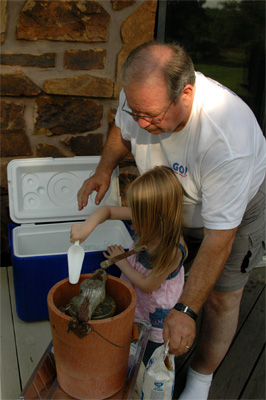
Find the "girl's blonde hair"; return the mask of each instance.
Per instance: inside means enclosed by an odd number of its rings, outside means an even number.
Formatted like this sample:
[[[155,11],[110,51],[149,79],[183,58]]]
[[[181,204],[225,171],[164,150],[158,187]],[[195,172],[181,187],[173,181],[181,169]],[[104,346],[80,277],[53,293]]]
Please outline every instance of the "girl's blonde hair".
[[[172,170],[165,166],[159,166],[152,169],[137,178],[130,186],[127,193],[127,201],[132,213],[133,228],[139,236],[138,245],[142,245],[156,241],[159,239],[159,243],[154,250],[150,251],[150,258],[152,269],[152,274],[156,276],[160,275],[166,268],[175,267],[177,252],[182,234],[182,207],[183,189],[179,181]]]

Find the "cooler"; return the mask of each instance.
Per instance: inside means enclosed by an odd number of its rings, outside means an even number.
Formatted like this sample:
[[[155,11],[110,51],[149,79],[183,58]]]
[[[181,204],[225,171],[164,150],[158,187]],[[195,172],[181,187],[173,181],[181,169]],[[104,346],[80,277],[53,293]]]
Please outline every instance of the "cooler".
[[[93,155],[93,157],[18,159],[12,160],[7,166],[10,216],[14,224],[9,225],[9,243],[12,259],[16,306],[17,316],[24,321],[48,320],[47,295],[50,289],[54,284],[68,276],[67,252],[70,246],[70,230],[73,222],[83,221],[99,206],[95,205],[95,192],[90,197],[86,208],[78,212],[77,193],[85,180],[93,174],[101,158]],[[120,244],[126,249],[130,248],[132,241],[131,231],[126,222],[118,221],[106,221],[98,226],[82,245],[85,251],[85,255],[81,273],[90,273],[100,267],[100,262],[106,258],[102,254],[110,244]],[[119,189],[119,172],[118,167],[113,173],[110,187],[100,205],[121,205]],[[107,272],[118,277],[121,271],[114,265],[108,268]]]

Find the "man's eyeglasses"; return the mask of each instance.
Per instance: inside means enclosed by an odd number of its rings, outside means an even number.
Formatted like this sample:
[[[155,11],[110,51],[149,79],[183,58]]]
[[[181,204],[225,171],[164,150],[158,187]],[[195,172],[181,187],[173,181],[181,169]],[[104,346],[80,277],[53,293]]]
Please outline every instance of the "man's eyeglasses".
[[[136,114],[131,111],[130,110],[127,103],[126,98],[122,107],[122,110],[130,115],[135,120],[143,119],[148,122],[150,123],[157,124],[161,122],[164,118],[170,107],[174,101],[171,101],[171,102],[161,117],[155,116],[144,115]]]

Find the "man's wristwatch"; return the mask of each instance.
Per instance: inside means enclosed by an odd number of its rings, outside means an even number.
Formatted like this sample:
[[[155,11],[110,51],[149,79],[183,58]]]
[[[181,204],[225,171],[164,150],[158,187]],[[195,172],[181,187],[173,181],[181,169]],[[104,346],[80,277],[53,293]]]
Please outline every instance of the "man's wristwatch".
[[[195,321],[197,320],[197,314],[191,309],[187,306],[182,303],[177,303],[174,307],[175,310],[180,311],[188,315],[189,316]]]

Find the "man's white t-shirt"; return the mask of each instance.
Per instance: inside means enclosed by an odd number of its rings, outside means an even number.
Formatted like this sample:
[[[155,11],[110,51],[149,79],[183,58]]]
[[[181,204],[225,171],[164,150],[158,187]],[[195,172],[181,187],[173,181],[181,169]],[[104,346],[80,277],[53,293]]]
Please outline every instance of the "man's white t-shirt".
[[[248,106],[235,94],[217,82],[196,71],[196,87],[193,105],[190,117],[185,127],[180,131],[154,135],[140,128],[137,122],[121,109],[125,98],[124,90],[121,91],[119,105],[115,122],[120,129],[124,139],[131,141],[131,150],[135,158],[140,174],[157,165],[166,165],[172,168],[184,188],[183,214],[185,226],[197,228],[203,226],[210,229],[232,229],[240,224],[248,202],[253,198],[264,179],[266,167],[266,142],[254,115]]]

